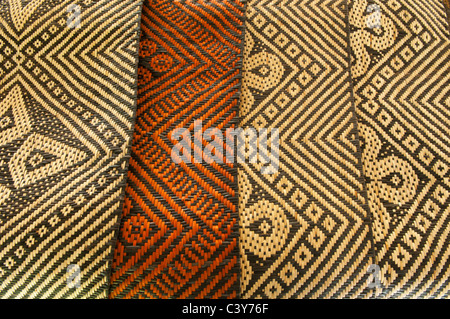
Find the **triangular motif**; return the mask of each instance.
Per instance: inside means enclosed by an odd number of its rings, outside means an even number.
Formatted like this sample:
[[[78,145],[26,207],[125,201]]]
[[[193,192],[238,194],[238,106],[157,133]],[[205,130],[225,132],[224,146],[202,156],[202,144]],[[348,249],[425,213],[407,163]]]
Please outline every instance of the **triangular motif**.
[[[27,186],[41,179],[43,179],[56,174],[78,163],[86,158],[87,154],[81,150],[67,145],[61,142],[55,140],[49,137],[38,134],[32,134],[13,156],[9,164],[10,171],[13,178],[14,183],[17,188]],[[31,160],[36,160],[32,153],[36,152],[41,152],[53,155],[58,158],[33,170],[29,170],[30,165],[34,163],[27,163]]]

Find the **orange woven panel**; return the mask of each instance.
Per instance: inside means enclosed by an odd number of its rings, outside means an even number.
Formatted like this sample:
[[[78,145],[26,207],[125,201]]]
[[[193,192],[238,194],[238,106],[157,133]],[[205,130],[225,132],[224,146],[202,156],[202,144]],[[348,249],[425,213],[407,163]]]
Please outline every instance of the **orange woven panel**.
[[[236,125],[240,85],[241,49],[244,4],[238,0],[214,1],[188,1],[157,0],[144,2],[141,29],[139,75],[138,109],[123,213],[113,266],[110,294],[110,298],[214,298],[237,297],[239,292],[238,225],[236,179],[237,175],[235,165],[231,164],[185,163],[175,164],[171,157],[172,149],[177,141],[171,135],[174,129],[185,128],[194,133],[194,121],[201,120],[203,131],[209,128],[217,128],[222,132]]]

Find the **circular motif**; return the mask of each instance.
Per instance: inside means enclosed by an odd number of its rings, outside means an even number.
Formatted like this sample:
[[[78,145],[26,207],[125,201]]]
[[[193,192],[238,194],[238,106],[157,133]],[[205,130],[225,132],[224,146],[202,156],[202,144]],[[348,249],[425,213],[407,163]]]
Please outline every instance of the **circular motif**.
[[[168,70],[172,67],[173,61],[172,57],[164,53],[162,53],[152,58],[150,64],[153,69],[158,72],[164,72]]]
[[[129,243],[135,245],[140,243],[148,237],[150,229],[150,225],[148,221],[142,216],[139,214],[136,216],[132,216],[124,223],[123,230],[123,236],[127,241]]]
[[[244,210],[241,218],[242,226],[242,238],[245,238],[243,242],[243,247],[252,253],[265,260],[269,258],[284,247],[288,237],[291,226],[287,217],[280,206],[277,205],[266,200],[263,200],[245,209]]]
[[[146,57],[150,56],[156,52],[156,43],[152,42],[147,39],[140,41],[140,46],[139,55],[142,57]]]

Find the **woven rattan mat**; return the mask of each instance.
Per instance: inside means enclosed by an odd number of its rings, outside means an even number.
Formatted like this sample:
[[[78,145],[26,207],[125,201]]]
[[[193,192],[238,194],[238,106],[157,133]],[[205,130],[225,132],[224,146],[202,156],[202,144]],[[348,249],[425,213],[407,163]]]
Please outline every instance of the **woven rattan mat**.
[[[81,1],[77,5],[71,1],[35,0],[29,1],[1,0],[0,8],[0,298],[107,298],[110,267],[122,204],[135,110],[139,21],[141,5],[139,1],[130,0],[110,1]]]
[[[223,133],[228,128],[235,127],[240,87],[242,27],[244,3],[238,0],[214,1],[163,1],[144,1],[141,29],[139,73],[139,92],[137,118],[119,240],[115,251],[110,298],[214,298],[237,297],[239,292],[237,185],[237,171],[233,164],[194,162],[194,121],[202,120],[202,131],[214,128]],[[189,162],[173,163],[172,150],[177,141],[172,136],[174,129],[188,129],[191,133],[189,147],[192,141],[192,152],[187,155]]]
[[[107,298],[266,298],[445,298],[450,296],[450,85],[450,8],[448,0],[344,0],[340,1],[230,0],[145,0],[141,17],[141,2],[132,0],[112,1],[0,0],[0,298]],[[226,131],[239,126],[248,138],[245,144],[230,145]],[[243,154],[245,163],[235,163]]]
[[[366,287],[366,272],[371,260],[371,238],[365,196],[355,112],[352,96],[346,1],[292,1],[251,1],[247,10],[244,61],[243,97],[240,109],[241,127],[279,128],[279,167],[270,174],[262,174],[260,163],[243,165],[239,172],[239,196],[241,264],[241,289],[244,298],[337,298],[360,296]]]
[[[244,61],[243,97],[240,109],[243,127],[266,126],[279,129],[279,167],[275,174],[263,175],[260,164],[244,165],[239,171],[239,205],[241,236],[241,287],[243,297],[292,298],[440,298],[449,296],[450,231],[449,132],[449,27],[443,1],[359,1],[251,1],[246,14],[246,31]]]
[[[375,263],[380,269],[381,288],[376,290],[375,296],[382,298],[435,298],[450,297],[450,275],[450,136],[449,132],[450,116],[450,36],[446,10],[442,1],[436,0],[418,1],[402,0],[377,2],[379,15],[373,29],[367,28],[367,7],[371,4],[364,0],[352,1],[349,19],[352,54],[352,75],[360,136],[362,141],[363,162],[370,212],[373,217],[373,230],[376,253]]]

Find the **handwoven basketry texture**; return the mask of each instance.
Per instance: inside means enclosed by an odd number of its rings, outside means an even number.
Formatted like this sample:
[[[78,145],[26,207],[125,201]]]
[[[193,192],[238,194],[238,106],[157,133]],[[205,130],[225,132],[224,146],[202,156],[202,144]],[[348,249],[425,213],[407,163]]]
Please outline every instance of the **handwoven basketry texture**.
[[[237,185],[237,170],[233,163],[225,163],[225,154],[216,153],[224,163],[213,162],[209,165],[200,154],[200,162],[194,163],[194,151],[205,147],[206,141],[201,142],[200,148],[194,146],[194,136],[189,137],[193,152],[188,154],[189,162],[174,163],[171,154],[176,141],[172,136],[174,129],[185,129],[194,134],[194,121],[202,121],[202,133],[209,128],[217,128],[223,135],[227,128],[236,127],[240,86],[243,35],[242,24],[245,2],[238,0],[214,1],[164,1],[144,1],[141,29],[139,73],[139,91],[137,117],[119,239],[116,247],[110,298],[214,298],[237,297],[239,292]]]
[[[7,0],[0,2],[0,290],[1,298],[107,298],[112,257],[122,205],[136,105],[139,26],[141,3],[136,0],[121,0],[83,1],[76,5],[69,1],[32,0],[28,1]]]

